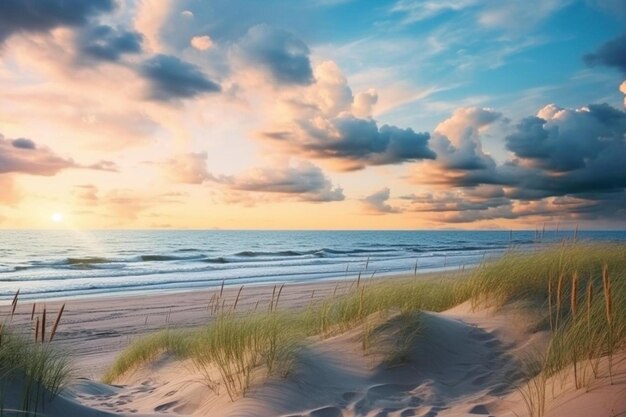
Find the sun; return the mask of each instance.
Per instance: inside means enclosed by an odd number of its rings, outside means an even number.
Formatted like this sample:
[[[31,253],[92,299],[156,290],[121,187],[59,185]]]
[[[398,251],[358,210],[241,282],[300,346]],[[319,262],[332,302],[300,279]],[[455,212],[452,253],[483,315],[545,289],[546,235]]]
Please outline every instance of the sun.
[[[59,223],[63,221],[63,217],[62,213],[56,212],[51,215],[51,220],[56,223]]]

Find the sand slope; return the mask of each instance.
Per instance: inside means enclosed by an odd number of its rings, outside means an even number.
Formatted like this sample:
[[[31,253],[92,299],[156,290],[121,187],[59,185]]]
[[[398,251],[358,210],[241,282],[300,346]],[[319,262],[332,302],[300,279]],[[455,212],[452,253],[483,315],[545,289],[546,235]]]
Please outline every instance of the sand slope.
[[[273,379],[253,387],[244,398],[231,403],[225,393],[215,394],[202,385],[201,379],[189,362],[177,362],[166,359],[129,377],[125,388],[101,396],[81,397],[91,407],[118,412],[137,411],[143,413],[208,415],[213,416],[247,416],[294,415],[316,417],[355,416],[401,416],[489,415],[494,403],[512,391],[512,385],[521,378],[516,360],[506,352],[505,346],[492,334],[481,328],[444,314],[422,313],[422,335],[409,352],[408,362],[390,368],[377,354],[363,355],[359,329],[315,343],[300,352],[294,372],[286,379]]]
[[[472,312],[467,303],[443,313],[421,313],[419,319],[421,324],[420,333],[406,353],[405,360],[392,366],[385,362],[386,353],[400,339],[399,334],[406,324],[391,317],[384,319],[376,344],[364,353],[362,345],[362,327],[324,340],[313,341],[299,352],[292,372],[285,378],[274,377],[268,380],[262,377],[263,369],[245,396],[232,402],[224,389],[214,392],[205,386],[201,375],[189,361],[179,361],[167,356],[127,376],[115,386],[100,384],[87,379],[80,379],[47,406],[43,414],[52,417],[85,416],[173,416],[182,415],[224,417],[298,416],[303,417],[435,417],[488,416],[511,417],[529,415],[518,389],[523,379],[519,358],[532,349],[545,347],[548,340],[547,332],[536,331],[536,318],[511,307],[495,312],[488,310]],[[548,404],[546,417],[605,417],[623,415],[626,411],[626,354],[622,353],[614,358],[614,384],[608,382],[605,360],[600,367],[601,377],[582,389],[574,390],[571,373],[548,382]],[[20,384],[14,384],[16,394]]]

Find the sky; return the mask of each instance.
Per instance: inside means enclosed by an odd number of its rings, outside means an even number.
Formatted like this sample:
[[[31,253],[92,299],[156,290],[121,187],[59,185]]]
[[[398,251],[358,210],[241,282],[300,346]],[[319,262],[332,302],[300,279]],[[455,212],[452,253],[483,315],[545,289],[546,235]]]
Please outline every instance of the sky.
[[[545,226],[590,229],[624,229],[626,213],[626,4],[623,0],[543,0],[530,6],[528,0],[304,0],[1,0],[0,5],[0,228],[56,228],[390,229],[540,229]]]

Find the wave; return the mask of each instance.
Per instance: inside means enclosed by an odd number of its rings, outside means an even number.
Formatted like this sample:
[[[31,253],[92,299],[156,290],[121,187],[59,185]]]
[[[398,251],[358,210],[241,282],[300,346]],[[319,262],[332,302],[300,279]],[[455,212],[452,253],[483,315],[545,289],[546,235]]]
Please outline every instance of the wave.
[[[366,254],[371,254],[372,256],[376,256],[376,254],[393,252],[393,249],[356,249],[344,250],[325,248],[302,251],[289,250],[283,251],[243,251],[232,255],[238,257],[281,257],[312,256],[322,257],[330,255],[343,255]]]

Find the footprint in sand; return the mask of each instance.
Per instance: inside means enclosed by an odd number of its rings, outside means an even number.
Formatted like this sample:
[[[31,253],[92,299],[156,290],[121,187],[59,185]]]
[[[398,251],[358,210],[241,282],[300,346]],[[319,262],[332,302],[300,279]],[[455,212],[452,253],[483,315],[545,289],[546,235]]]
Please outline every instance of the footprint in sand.
[[[417,415],[417,413],[416,409],[412,408],[407,408],[400,413],[400,417],[412,417]]]

